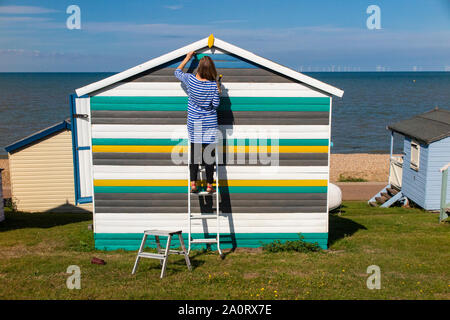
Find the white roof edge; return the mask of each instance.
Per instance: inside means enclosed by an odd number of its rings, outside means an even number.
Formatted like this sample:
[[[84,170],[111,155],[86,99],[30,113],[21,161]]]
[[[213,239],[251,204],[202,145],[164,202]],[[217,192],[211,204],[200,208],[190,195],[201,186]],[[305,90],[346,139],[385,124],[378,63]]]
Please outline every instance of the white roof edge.
[[[207,46],[208,42],[208,38],[204,38],[191,44],[178,49],[158,57],[136,66],[114,75],[83,87],[75,90],[76,93],[79,97],[92,92],[103,88],[125,79],[172,60],[178,58],[183,55],[191,51],[195,51]]]
[[[77,96],[82,96],[98,90],[140,73],[180,57],[191,51],[195,51],[203,48],[208,45],[208,38],[204,38],[191,44],[178,49],[153,59],[134,67],[104,79],[75,90]],[[269,60],[254,54],[248,51],[216,38],[213,46],[219,48],[273,70],[330,94],[340,97],[343,96],[344,91],[327,84]]]
[[[327,84],[286,67],[262,57],[243,49],[221,40],[216,38],[213,45],[232,53],[233,53],[246,59],[273,70],[292,78],[300,81],[311,86],[321,90],[339,97],[343,96],[344,91]]]

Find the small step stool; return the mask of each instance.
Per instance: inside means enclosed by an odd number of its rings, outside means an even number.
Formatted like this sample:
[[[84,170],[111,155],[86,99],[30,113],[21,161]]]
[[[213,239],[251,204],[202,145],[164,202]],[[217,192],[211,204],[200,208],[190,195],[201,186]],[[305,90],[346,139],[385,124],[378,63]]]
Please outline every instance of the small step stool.
[[[175,231],[153,230],[145,230],[143,238],[137,256],[132,272],[132,274],[135,274],[139,263],[140,258],[148,258],[159,259],[162,267],[160,278],[164,277],[167,264],[167,259],[170,254],[180,254],[184,256],[188,269],[192,271],[192,269],[188,254],[186,250],[182,236],[182,230]],[[149,235],[155,236],[157,248],[157,253],[153,253],[143,252],[146,240]],[[170,250],[170,246],[172,237],[178,235],[182,251]],[[161,248],[159,236],[167,236],[167,243],[165,249]]]

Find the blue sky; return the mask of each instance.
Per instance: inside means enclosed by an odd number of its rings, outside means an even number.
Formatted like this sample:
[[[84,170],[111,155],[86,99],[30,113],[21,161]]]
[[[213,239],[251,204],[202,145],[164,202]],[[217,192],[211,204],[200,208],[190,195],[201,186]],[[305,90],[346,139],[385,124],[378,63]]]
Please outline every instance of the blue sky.
[[[303,71],[354,70],[402,70],[407,71],[450,70],[450,0],[402,0],[290,1],[239,0],[215,1],[191,0],[181,1],[151,1],[147,0],[109,1],[100,0],[8,1],[0,0],[0,72],[31,71],[113,71],[120,71],[205,37],[212,33],[217,37],[292,68]],[[67,13],[66,8],[74,3],[81,8],[81,30],[70,30],[66,28]],[[381,30],[369,30],[366,26],[367,15],[366,10],[369,5],[378,5],[381,10]]]

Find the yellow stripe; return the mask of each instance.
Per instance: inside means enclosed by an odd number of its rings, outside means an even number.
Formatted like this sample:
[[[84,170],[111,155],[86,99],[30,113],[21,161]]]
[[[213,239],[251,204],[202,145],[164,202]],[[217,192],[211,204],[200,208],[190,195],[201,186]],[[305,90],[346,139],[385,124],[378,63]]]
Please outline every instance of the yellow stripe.
[[[327,186],[327,180],[312,180],[306,179],[308,180],[229,180],[219,181],[221,186]],[[188,180],[166,180],[156,179],[152,180],[146,179],[137,180],[125,179],[121,180],[117,179],[103,179],[99,180],[94,180],[94,186],[188,186]],[[205,183],[202,180],[200,184]]]
[[[228,146],[223,149],[227,148],[228,153],[279,153],[328,153],[328,146],[279,146],[275,147],[267,146],[266,147],[260,146]],[[179,153],[188,151],[188,146],[134,146],[130,145],[125,146],[121,145],[95,145],[93,148],[93,152],[108,152],[139,153],[170,153],[174,152]]]

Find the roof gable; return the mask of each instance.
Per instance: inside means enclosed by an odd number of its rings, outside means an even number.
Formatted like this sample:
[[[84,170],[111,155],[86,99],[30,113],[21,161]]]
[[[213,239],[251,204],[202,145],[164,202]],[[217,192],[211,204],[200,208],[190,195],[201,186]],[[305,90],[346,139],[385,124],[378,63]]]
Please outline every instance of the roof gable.
[[[303,83],[323,92],[340,97],[345,93],[339,89],[320,81],[269,60],[256,55],[248,51],[216,38],[214,41],[214,46],[210,49],[213,51],[216,49],[230,53],[257,64],[261,66]],[[179,58],[191,51],[196,51],[208,49],[208,38],[204,38],[196,42],[163,55],[104,79],[75,90],[78,96],[82,96],[104,88],[111,85],[171,61]]]
[[[427,144],[446,138],[450,136],[450,110],[436,108],[433,110],[406,120],[400,121],[388,126],[389,130],[411,137]]]
[[[29,145],[37,141],[53,134],[60,131],[65,130],[71,130],[71,124],[69,119],[66,120],[36,132],[5,147],[5,150],[9,153],[13,152],[19,149]]]

